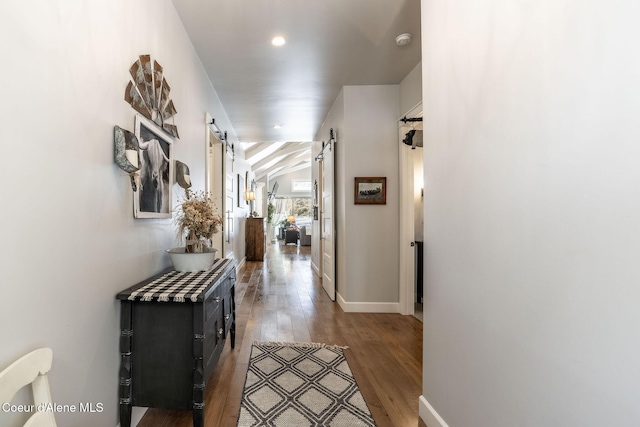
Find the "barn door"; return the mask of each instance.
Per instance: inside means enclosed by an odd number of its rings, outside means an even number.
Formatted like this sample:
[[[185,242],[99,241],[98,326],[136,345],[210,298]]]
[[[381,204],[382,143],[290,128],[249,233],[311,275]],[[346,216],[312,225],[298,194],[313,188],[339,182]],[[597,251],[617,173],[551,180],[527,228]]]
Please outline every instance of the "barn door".
[[[335,146],[331,144],[324,149],[322,162],[321,163],[322,183],[321,228],[321,237],[323,241],[322,248],[322,281],[323,287],[331,299],[335,302],[336,296],[335,269],[335,246],[334,189],[334,160]]]
[[[206,132],[206,157],[207,161],[206,166],[206,180],[205,189],[210,195],[215,205],[218,214],[224,215],[225,201],[225,167],[224,144],[209,125],[212,120],[210,114],[205,114]],[[214,235],[212,244],[213,248],[217,249],[220,256],[225,253],[225,244],[224,231],[222,230]]]
[[[423,148],[410,147],[402,142],[406,137],[407,133],[412,130],[422,130],[422,122],[407,122],[399,125],[400,191],[400,214],[399,219],[400,237],[399,264],[400,268],[399,281],[400,310],[402,314],[413,315],[416,308],[421,308],[419,300],[423,290],[419,285],[422,272],[417,270],[416,265],[423,265],[422,260],[417,258],[422,252],[418,249],[423,243],[423,198],[422,193],[424,188],[423,169]],[[422,102],[405,114],[405,117],[422,117]]]

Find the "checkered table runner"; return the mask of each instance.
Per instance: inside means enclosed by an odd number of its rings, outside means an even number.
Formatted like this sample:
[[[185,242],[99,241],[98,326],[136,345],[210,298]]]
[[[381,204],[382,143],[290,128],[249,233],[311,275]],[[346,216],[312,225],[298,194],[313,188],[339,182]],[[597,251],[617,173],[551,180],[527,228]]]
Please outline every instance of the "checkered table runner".
[[[219,276],[233,260],[231,259],[222,258],[215,261],[211,269],[205,271],[195,272],[183,272],[173,271],[169,272],[136,290],[131,292],[127,299],[133,301],[137,300],[148,302],[154,301],[163,302],[185,302],[187,298],[193,302],[197,302],[200,295],[210,284],[216,280]]]

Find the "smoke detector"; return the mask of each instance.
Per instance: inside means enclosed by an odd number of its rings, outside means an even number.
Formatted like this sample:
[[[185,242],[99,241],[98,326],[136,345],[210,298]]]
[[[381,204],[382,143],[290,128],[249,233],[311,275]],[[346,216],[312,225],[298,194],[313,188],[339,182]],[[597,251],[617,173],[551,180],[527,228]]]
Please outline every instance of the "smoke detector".
[[[403,46],[408,45],[411,41],[411,34],[407,33],[403,33],[403,34],[398,35],[395,40],[397,45],[399,46]]]

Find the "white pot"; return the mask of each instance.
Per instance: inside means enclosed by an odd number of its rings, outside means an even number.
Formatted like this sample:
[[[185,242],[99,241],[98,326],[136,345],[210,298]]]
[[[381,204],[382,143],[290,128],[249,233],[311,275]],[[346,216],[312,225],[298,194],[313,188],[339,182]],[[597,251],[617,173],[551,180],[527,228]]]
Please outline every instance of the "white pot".
[[[176,248],[168,249],[167,252],[171,259],[174,269],[181,272],[195,272],[207,270],[211,268],[216,258],[217,249],[211,248],[204,248],[205,252],[199,253],[186,253],[184,247],[178,247]]]

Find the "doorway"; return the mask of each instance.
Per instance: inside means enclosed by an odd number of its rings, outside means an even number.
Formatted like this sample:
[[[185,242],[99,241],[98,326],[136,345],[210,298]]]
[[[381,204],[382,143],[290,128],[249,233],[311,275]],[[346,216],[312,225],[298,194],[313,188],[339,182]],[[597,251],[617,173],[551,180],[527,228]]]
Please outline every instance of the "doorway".
[[[206,122],[206,157],[207,161],[206,166],[206,192],[210,194],[218,213],[223,215],[226,211],[225,189],[225,145],[218,137],[214,130],[209,125],[211,122],[211,117],[207,114],[205,118]],[[226,255],[226,241],[225,237],[227,225],[223,224],[223,231],[215,234],[212,241],[213,247],[219,250],[219,254]]]
[[[416,316],[422,322],[423,287],[424,231],[424,171],[423,148],[417,146],[413,147],[403,143],[410,131],[422,131],[422,121],[406,122],[399,121],[400,176],[401,178],[400,201],[400,295],[401,314]],[[422,118],[422,104],[420,103],[403,116],[407,118]]]
[[[322,267],[321,267],[323,287],[332,301],[336,301],[335,266],[335,240],[334,199],[334,180],[335,140],[332,135],[328,145],[323,148],[320,164],[321,193],[320,210],[320,234],[322,241]]]

